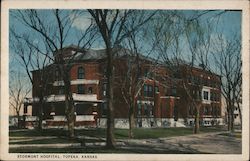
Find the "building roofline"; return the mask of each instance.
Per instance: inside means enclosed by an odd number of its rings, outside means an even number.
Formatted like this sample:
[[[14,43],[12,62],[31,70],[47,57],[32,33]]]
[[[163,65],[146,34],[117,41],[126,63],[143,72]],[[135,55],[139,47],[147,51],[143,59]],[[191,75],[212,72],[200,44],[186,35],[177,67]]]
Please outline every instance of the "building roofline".
[[[77,55],[73,58],[76,59],[72,61],[72,63],[77,62],[96,61],[96,62],[105,61],[106,57],[106,54],[104,53],[106,49],[87,49],[81,48],[78,46],[71,44],[71,45],[64,47],[61,49],[55,52],[54,55],[55,57],[58,52],[59,51],[67,49],[72,49],[77,51],[78,52],[82,53],[82,54]],[[169,60],[169,63],[168,62],[164,62],[148,56],[146,56],[140,53],[138,53],[139,57],[139,59],[144,60],[146,60],[150,62],[155,63],[161,66],[162,67],[170,68],[169,64],[174,66],[179,63],[179,65],[184,66],[192,67],[193,68],[200,71],[215,75],[219,77],[221,77],[220,75],[209,70],[203,70],[200,66],[194,65],[190,66],[188,62],[182,59],[174,60]],[[113,48],[113,50],[117,50],[119,55],[115,58],[121,58],[125,56],[125,55],[132,56],[136,56],[136,53],[126,48],[120,47],[116,47],[118,48]],[[52,63],[45,67],[46,68],[56,63]],[[40,69],[35,70],[31,71],[32,72],[38,71]],[[121,52],[121,50],[125,51],[126,52]],[[83,55],[83,53],[86,54],[87,55]],[[174,61],[180,61],[178,62],[174,63],[176,62]]]

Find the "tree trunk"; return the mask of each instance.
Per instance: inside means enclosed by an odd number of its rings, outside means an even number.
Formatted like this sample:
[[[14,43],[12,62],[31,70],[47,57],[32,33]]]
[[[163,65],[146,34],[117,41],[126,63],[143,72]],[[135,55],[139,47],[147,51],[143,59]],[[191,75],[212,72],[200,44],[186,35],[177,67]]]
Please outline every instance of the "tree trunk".
[[[229,102],[228,105],[228,131],[233,132],[234,128],[234,111],[232,107],[232,103]]]
[[[71,103],[68,105],[70,106],[69,109],[69,119],[68,123],[69,137],[72,138],[75,136],[74,128],[75,126],[75,118],[74,109],[74,105],[73,107]]]
[[[242,116],[241,109],[239,103],[238,104],[239,113],[240,121],[240,129],[242,129]]]
[[[71,91],[71,79],[70,77],[68,68],[63,66],[64,63],[61,62],[60,66],[59,64],[59,69],[63,78],[64,84],[65,84],[64,88],[65,102],[65,113],[67,120],[68,131],[68,135],[71,139],[72,138],[75,136],[74,128],[75,124],[75,113],[74,102],[73,97]]]
[[[230,130],[232,132],[234,132],[234,110],[232,108],[231,113],[231,117]]]
[[[230,111],[228,111],[227,116],[227,130],[230,131],[230,130],[231,126],[230,128],[231,120]]]
[[[43,116],[43,100],[42,102],[43,97],[40,97],[39,100],[39,106],[40,104],[39,111],[39,117],[38,126],[39,131],[40,130],[44,129],[42,128]]]
[[[17,112],[17,116],[18,122],[17,121],[18,128],[21,128],[21,120],[19,112]]]
[[[200,111],[199,113],[200,108],[199,107],[201,106],[197,106],[196,108],[195,121],[194,133],[197,134],[199,133],[200,127],[199,120],[200,122]]]
[[[132,138],[134,138],[133,130],[135,126],[134,110],[134,106],[132,105],[130,105],[129,112],[129,136],[130,140]]]
[[[228,117],[227,126],[227,130],[230,131],[231,131],[231,120],[232,122],[231,115],[231,105],[230,101],[227,101],[227,119]]]
[[[108,58],[107,67],[107,86],[108,92],[107,90],[108,106],[108,112],[107,123],[107,127],[106,144],[107,148],[112,149],[116,148],[115,147],[114,130],[114,115],[113,98],[113,90],[114,82],[113,73],[114,75],[113,66],[113,59],[111,49],[107,47],[106,51],[107,53]]]
[[[69,97],[70,97],[68,93],[66,93],[65,96],[65,109],[68,127],[68,136],[71,138],[73,138],[75,135],[74,129],[75,125],[75,116],[74,112],[75,112],[73,103]]]

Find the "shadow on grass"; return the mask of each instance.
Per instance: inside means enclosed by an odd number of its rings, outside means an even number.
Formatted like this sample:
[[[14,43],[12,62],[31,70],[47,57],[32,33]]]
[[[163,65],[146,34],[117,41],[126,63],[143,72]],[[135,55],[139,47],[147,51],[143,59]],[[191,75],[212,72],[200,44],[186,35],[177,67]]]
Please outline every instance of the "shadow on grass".
[[[67,136],[68,131],[61,129],[44,129],[40,130],[36,129],[24,129],[21,131],[12,131],[10,130],[9,132],[9,136],[14,137],[24,137],[41,136]]]
[[[155,154],[205,154],[185,145],[179,145],[180,148],[176,150],[163,147],[146,146],[142,144],[120,146],[113,150],[106,149],[105,147],[101,146],[90,147],[90,146],[87,147],[83,146],[87,143],[105,142],[106,129],[102,129],[98,128],[96,129],[79,129],[75,131],[77,136],[83,136],[83,138],[77,138],[71,139],[67,138],[67,131],[62,129],[45,129],[41,131],[37,130],[11,131],[9,134],[11,136],[15,136],[31,138],[37,136],[56,136],[59,138],[52,140],[48,139],[28,141],[18,142],[18,144],[33,144],[70,143],[81,143],[82,147],[60,148],[40,148],[10,148],[9,151],[11,153],[129,153]],[[178,136],[182,136],[186,135],[193,134],[193,128],[156,128],[146,129],[140,128],[134,129],[135,139],[147,139],[165,137]],[[128,129],[115,129],[115,135],[116,139],[128,139]],[[217,128],[201,128],[201,133],[210,132],[217,132],[222,130]],[[95,138],[89,138],[86,136],[93,137]]]

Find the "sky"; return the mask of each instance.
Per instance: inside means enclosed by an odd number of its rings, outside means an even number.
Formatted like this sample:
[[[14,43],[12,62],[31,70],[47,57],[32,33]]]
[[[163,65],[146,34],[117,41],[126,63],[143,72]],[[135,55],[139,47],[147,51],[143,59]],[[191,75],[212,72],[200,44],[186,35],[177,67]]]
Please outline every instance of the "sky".
[[[219,33],[223,35],[224,39],[233,39],[235,35],[232,33],[238,32],[238,34],[241,34],[241,11],[228,11],[222,14],[217,15],[223,11],[216,11],[210,12],[201,16],[200,20],[204,22],[208,20],[216,29],[211,33],[211,37],[212,36]],[[91,17],[86,10],[82,10],[82,15],[73,20],[74,14],[69,14],[70,20],[73,24],[69,26],[70,30],[68,38],[66,41],[66,45],[76,44],[77,32],[86,30],[86,28],[90,25],[91,21]],[[14,28],[17,33],[24,34],[28,34],[32,33],[31,36],[31,40],[32,38],[34,44],[43,45],[40,43],[41,39],[38,34],[33,33],[31,29],[30,29],[14,17],[16,10],[10,10],[9,14],[10,16],[9,22],[9,26]],[[14,50],[10,46],[10,66],[14,69],[22,70],[24,72],[23,68],[17,60],[16,54]],[[39,12],[44,19],[46,19],[46,25],[50,25],[56,22],[52,17],[52,10],[40,10]],[[99,40],[98,42],[97,40],[91,48],[97,49],[104,48],[103,41]],[[195,10],[178,10],[180,12],[188,17],[192,17]],[[183,50],[187,52],[187,46],[183,42]],[[63,13],[65,16],[70,11],[68,10],[64,10]],[[201,13],[205,11],[196,11]],[[146,46],[145,44],[145,48],[147,48]]]

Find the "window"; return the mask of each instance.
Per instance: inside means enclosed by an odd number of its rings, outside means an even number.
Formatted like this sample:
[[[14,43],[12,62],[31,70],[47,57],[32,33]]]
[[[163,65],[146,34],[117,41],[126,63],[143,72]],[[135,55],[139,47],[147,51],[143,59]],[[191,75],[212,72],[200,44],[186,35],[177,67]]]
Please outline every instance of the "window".
[[[148,88],[148,86],[146,85],[144,85],[144,96],[147,96]]]
[[[205,77],[204,81],[204,85],[207,86],[208,86],[208,81]]]
[[[144,106],[144,115],[148,117],[152,116],[153,114],[153,109],[151,105],[145,103]]]
[[[218,106],[214,106],[214,115],[217,116],[215,117],[220,116],[220,110]]]
[[[85,72],[83,67],[79,67],[78,70],[78,79],[84,79],[85,77]]]
[[[198,80],[199,78],[195,76],[194,77],[194,84],[198,84]]]
[[[55,80],[59,80],[59,71],[57,69],[55,72]]]
[[[177,78],[181,78],[180,72],[181,71],[178,70],[174,71],[173,76],[173,77],[179,79]]]
[[[198,84],[201,85],[202,84],[202,80],[201,77],[198,77]]]
[[[26,114],[28,110],[27,109],[27,105],[25,105],[24,108],[24,114]]]
[[[148,108],[147,104],[144,104],[144,115],[148,115]]]
[[[216,97],[218,97],[217,94],[218,93],[211,93],[211,100],[213,101],[217,101],[218,98]]]
[[[214,106],[214,115],[216,118],[217,114],[217,108],[218,107]]]
[[[149,110],[149,116],[154,116],[153,107],[152,103],[151,105],[150,103]]]
[[[218,93],[217,92],[216,101],[220,101],[220,94]]]
[[[200,100],[202,96],[201,95],[201,91],[198,91],[199,97]]]
[[[78,87],[78,94],[84,94],[85,93],[84,88],[84,87],[85,86],[81,85],[76,86]]]
[[[159,93],[159,87],[157,86],[155,86],[155,93]]]
[[[137,115],[140,116],[141,116],[141,112],[142,108],[141,109],[141,104],[139,103],[137,107]]]
[[[217,109],[217,116],[220,116],[220,110],[218,106]]]
[[[216,115],[215,114],[215,110],[213,105],[212,107],[212,116]]]
[[[209,100],[208,95],[209,94],[208,91],[203,91],[203,99],[205,100]]]
[[[175,96],[176,96],[177,92],[176,88],[172,88],[172,95]]]
[[[149,72],[148,69],[145,69],[144,72],[144,77],[147,77]]]
[[[58,94],[64,94],[64,87],[59,87]]]
[[[93,88],[91,87],[88,88],[88,93],[91,94],[93,93]]]
[[[147,97],[153,97],[153,86],[151,85],[144,85],[144,96]]]
[[[204,108],[204,115],[208,115],[209,111],[209,109],[206,105]]]
[[[202,92],[202,99],[203,103],[210,104],[211,104],[211,93],[212,93],[214,92],[209,89],[211,88],[203,87]],[[214,93],[213,96],[214,98]]]
[[[108,112],[107,103],[103,103],[102,106],[102,115],[103,117],[107,116],[107,110]]]
[[[214,101],[214,94],[215,93],[211,92],[210,99],[212,101]]]
[[[153,97],[153,87],[150,85],[148,85],[148,95],[149,97]]]
[[[106,96],[107,86],[107,85],[108,84],[104,83],[102,88],[103,94],[103,96]]]
[[[173,112],[173,116],[175,121],[178,121],[178,106],[174,106]]]

